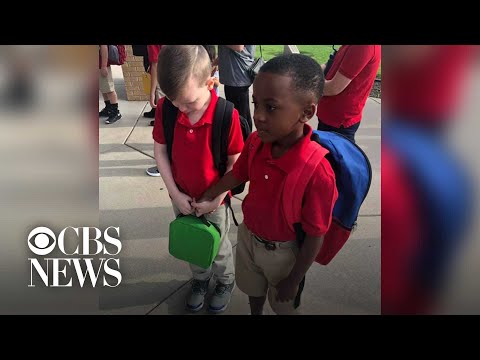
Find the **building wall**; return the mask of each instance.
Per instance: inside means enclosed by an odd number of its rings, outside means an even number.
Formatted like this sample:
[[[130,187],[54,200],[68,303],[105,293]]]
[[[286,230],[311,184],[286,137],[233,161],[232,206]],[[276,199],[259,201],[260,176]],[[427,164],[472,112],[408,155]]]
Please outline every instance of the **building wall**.
[[[134,56],[132,52],[133,52],[131,45],[126,45],[127,58],[125,62],[122,66],[122,69],[125,83],[125,87],[127,96],[127,100],[148,101],[150,96],[144,92],[143,79],[145,72],[143,64],[143,57]]]

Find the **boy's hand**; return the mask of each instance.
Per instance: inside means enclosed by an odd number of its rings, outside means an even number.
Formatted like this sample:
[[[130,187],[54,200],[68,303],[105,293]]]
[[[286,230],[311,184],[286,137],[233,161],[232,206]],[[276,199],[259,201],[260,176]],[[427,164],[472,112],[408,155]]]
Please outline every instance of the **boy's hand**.
[[[287,277],[279,282],[276,287],[277,291],[276,300],[280,302],[286,302],[294,299],[297,293],[298,289],[298,284],[291,280]]]
[[[211,201],[208,201],[204,199],[200,199],[197,203],[194,198],[194,200],[192,203],[192,207],[194,208],[196,216],[199,217],[205,214],[206,214],[210,213],[214,211],[220,206],[222,199],[218,200],[219,199],[215,199]]]
[[[179,191],[176,194],[171,196],[174,203],[180,211],[182,214],[187,215],[191,214],[194,210],[191,203],[192,203],[192,198],[189,196]]]
[[[106,67],[102,67],[100,70],[101,76],[103,77],[107,77],[108,75],[108,71]]]
[[[150,97],[150,101],[149,99],[150,105],[152,108],[156,108],[157,107],[156,102],[156,91],[155,89],[152,93],[151,91]]]

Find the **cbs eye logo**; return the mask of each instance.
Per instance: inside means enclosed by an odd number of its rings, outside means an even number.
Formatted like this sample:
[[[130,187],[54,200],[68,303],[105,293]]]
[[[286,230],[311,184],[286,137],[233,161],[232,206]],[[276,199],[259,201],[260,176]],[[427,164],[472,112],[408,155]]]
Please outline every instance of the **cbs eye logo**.
[[[28,236],[28,244],[29,248],[33,253],[37,255],[44,256],[50,253],[54,248],[56,244],[56,237],[54,233],[49,228],[45,227],[37,227],[30,232]],[[49,235],[53,240],[49,246],[50,240]]]

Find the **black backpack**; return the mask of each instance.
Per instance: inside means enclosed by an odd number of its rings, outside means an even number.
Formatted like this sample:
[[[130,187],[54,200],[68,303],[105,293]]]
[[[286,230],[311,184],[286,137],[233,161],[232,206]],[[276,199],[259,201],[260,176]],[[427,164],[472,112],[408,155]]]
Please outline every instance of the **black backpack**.
[[[225,175],[228,161],[228,139],[230,131],[234,106],[231,102],[219,97],[216,105],[212,131],[212,153],[215,167],[219,172],[221,178]],[[173,105],[171,101],[165,98],[163,104],[162,113],[164,134],[167,147],[167,151],[170,162],[172,161],[172,150],[174,130],[178,113],[178,108]],[[245,118],[239,115],[242,134],[244,142],[252,132],[250,126]],[[232,195],[240,194],[244,191],[245,183],[243,183],[231,190]],[[227,195],[225,202],[232,212],[234,223],[238,226],[230,204],[230,199]]]
[[[135,56],[139,56],[143,58],[143,61],[145,72],[149,71],[150,64],[148,54],[148,50],[147,45],[132,45],[132,49],[134,57]]]

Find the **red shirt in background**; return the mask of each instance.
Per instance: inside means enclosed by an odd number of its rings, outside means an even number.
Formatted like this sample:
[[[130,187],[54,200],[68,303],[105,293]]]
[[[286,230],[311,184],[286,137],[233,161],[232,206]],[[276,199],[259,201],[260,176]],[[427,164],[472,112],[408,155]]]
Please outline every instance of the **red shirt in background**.
[[[162,45],[147,45],[149,64],[158,62],[158,58]]]
[[[318,104],[317,117],[323,123],[338,128],[342,125],[346,128],[354,125],[361,121],[363,109],[373,86],[380,63],[381,59],[381,45],[342,45],[336,55],[331,68],[327,73],[326,80],[331,80],[338,71],[343,75],[352,81],[347,86],[340,94],[332,96],[322,96]]]
[[[428,55],[407,65],[400,64],[385,69],[382,75],[382,109],[395,116],[405,117],[426,123],[437,123],[447,121],[455,109],[461,96],[461,90],[468,67],[469,60],[473,59],[474,47],[470,45],[437,45]]]

